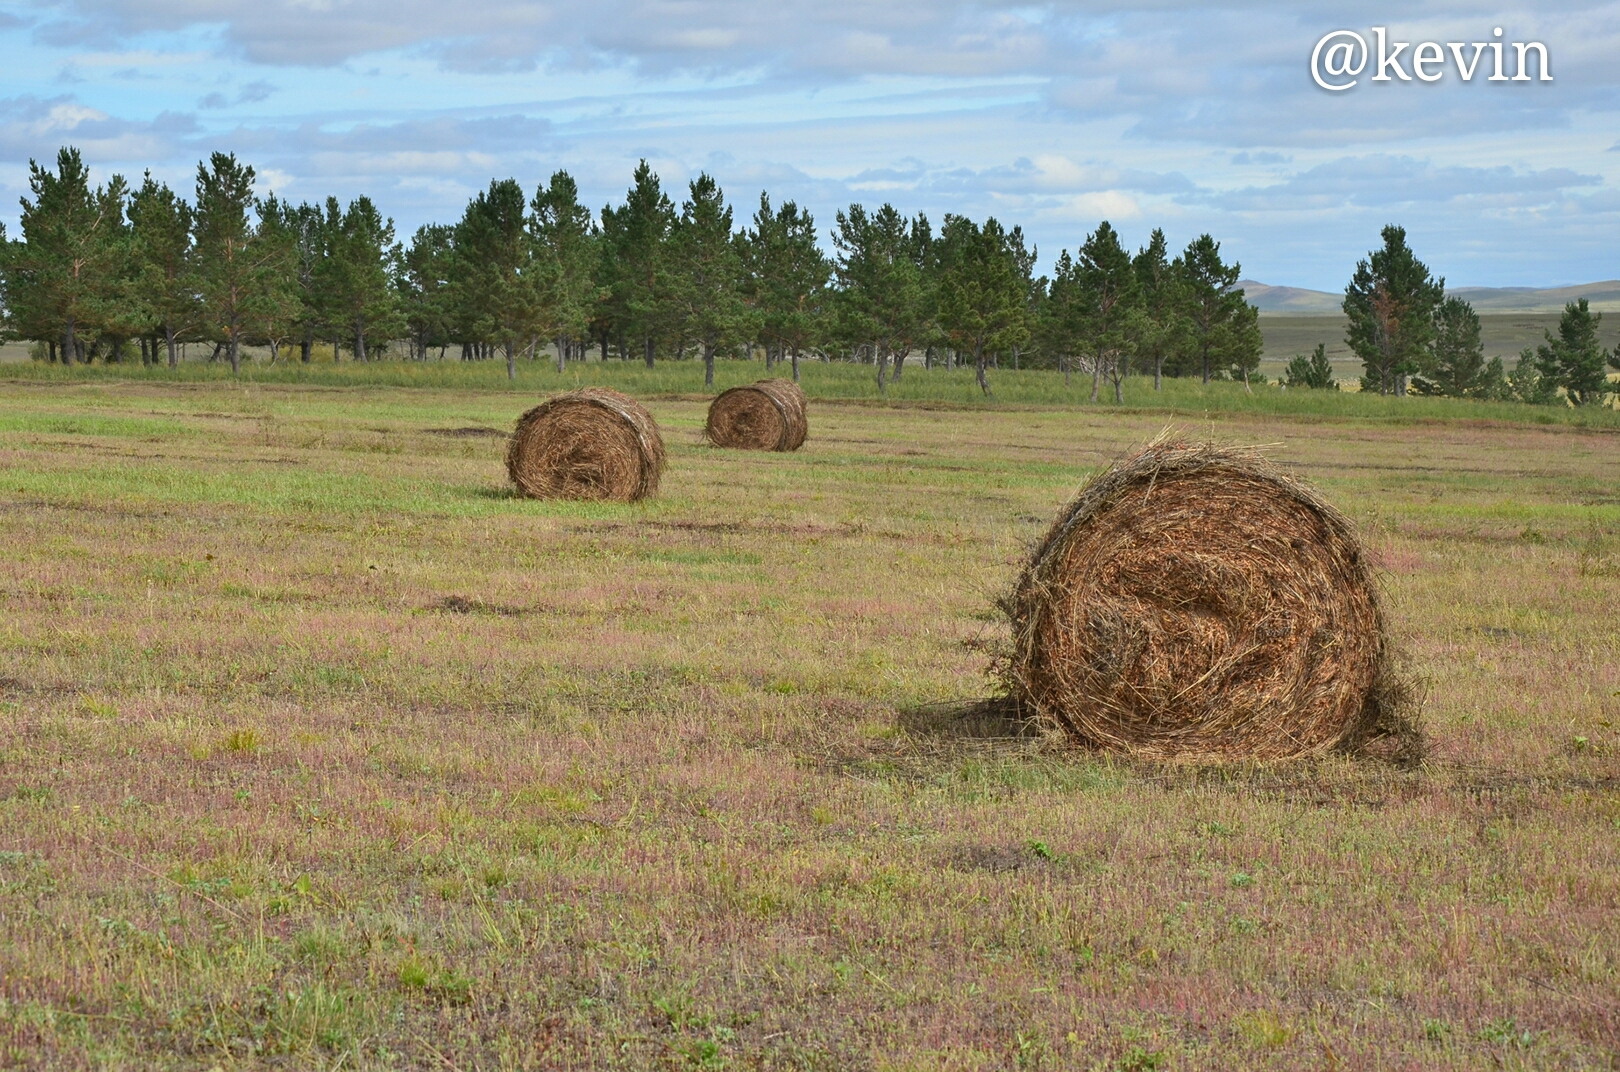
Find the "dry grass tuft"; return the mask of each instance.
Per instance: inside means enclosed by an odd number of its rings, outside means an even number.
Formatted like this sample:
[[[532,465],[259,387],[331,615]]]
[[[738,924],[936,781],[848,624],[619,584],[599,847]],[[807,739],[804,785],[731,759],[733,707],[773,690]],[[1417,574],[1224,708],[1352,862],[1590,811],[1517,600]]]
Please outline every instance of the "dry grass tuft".
[[[1252,451],[1188,445],[1161,437],[1092,480],[1058,516],[1005,603],[1014,631],[1014,649],[1004,672],[1013,694],[1050,724],[1087,745],[1150,757],[1216,760],[1291,758],[1378,743],[1395,758],[1409,760],[1421,753],[1411,690],[1393,672],[1382,610],[1369,565],[1348,520],[1309,489]]]
[[[651,414],[634,399],[608,388],[583,388],[555,397],[521,415],[508,446],[507,465],[511,479],[523,495],[534,498],[555,498],[633,502],[655,493],[666,462],[662,437]]]
[[[781,379],[766,379],[747,386],[732,388],[720,394],[710,406],[704,432],[705,438],[715,446],[743,449],[785,451],[795,451],[804,443],[808,431],[806,397],[797,384]]]

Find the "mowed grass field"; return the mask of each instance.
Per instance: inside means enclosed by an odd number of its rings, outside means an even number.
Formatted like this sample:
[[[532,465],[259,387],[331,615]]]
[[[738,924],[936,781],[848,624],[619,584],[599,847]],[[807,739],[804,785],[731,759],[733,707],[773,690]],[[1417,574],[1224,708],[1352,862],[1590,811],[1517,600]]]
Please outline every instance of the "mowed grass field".
[[[524,502],[505,489],[502,434],[536,395],[507,390],[95,378],[0,383],[0,1066],[30,1068],[1206,1069],[1616,1068],[1620,1055],[1620,440],[1614,428],[1479,420],[1497,410],[1423,400],[1418,421],[1392,410],[1155,412],[1057,407],[812,404],[810,441],[797,455],[728,454],[699,445],[702,401],[654,398],[672,460],[659,498],[636,506]],[[1353,757],[1246,769],[1139,764],[1078,751],[969,711],[995,689],[985,670],[1006,634],[993,607],[1048,519],[1090,473],[1174,420],[1191,436],[1265,445],[1356,520],[1382,567],[1390,620],[1425,702],[1432,751],[1417,769]]]

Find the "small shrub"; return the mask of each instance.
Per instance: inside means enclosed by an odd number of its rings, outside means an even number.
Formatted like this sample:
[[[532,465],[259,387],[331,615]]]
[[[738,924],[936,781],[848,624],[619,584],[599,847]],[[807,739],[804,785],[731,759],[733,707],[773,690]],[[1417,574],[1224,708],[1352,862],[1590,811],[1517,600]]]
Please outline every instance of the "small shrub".
[[[1139,1047],[1133,1047],[1122,1057],[1116,1065],[1117,1072],[1153,1072],[1169,1067],[1165,1055],[1159,1051],[1149,1051]]]
[[[398,967],[396,972],[397,978],[401,987],[410,990],[425,990],[428,986],[431,979],[431,974],[427,965],[414,956],[408,956]]]
[[[1500,1046],[1516,1048],[1527,1048],[1534,1044],[1536,1037],[1534,1032],[1527,1029],[1521,1029],[1513,1018],[1503,1017],[1491,1021],[1477,1034],[1480,1040]]]
[[[1293,1032],[1283,1024],[1275,1012],[1268,1010],[1259,1010],[1238,1016],[1236,1026],[1239,1032],[1251,1045],[1271,1049],[1275,1049],[1287,1044],[1293,1036]]]
[[[1311,356],[1296,355],[1287,368],[1285,385],[1290,388],[1325,389],[1337,389],[1338,385],[1333,378],[1331,364],[1325,353],[1325,344],[1319,343]]]

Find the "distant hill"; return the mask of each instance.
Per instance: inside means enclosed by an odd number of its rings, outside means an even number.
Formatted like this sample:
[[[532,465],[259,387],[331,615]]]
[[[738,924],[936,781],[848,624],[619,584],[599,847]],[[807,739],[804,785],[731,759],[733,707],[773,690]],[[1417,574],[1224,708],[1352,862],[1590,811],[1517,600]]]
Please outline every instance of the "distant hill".
[[[1447,294],[1461,297],[1470,302],[1478,312],[1561,312],[1566,303],[1585,297],[1593,308],[1606,311],[1620,309],[1620,279],[1560,288],[1462,288],[1448,289]]]
[[[1247,301],[1254,305],[1263,313],[1302,315],[1340,314],[1344,295],[1301,288],[1269,285],[1252,280],[1240,280],[1237,286],[1243,290]]]
[[[1465,298],[1479,313],[1501,313],[1560,312],[1566,303],[1584,297],[1596,311],[1620,311],[1620,279],[1559,288],[1508,287],[1504,288],[1466,287],[1448,288],[1447,294]],[[1293,287],[1269,285],[1252,280],[1241,280],[1237,285],[1244,290],[1246,298],[1264,314],[1305,316],[1316,315],[1335,315],[1341,312],[1342,294]]]

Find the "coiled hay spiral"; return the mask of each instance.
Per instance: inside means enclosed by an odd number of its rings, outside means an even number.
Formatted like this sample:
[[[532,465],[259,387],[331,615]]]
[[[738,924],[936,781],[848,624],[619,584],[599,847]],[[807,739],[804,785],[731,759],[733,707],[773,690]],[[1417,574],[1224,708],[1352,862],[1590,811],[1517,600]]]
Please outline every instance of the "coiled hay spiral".
[[[768,379],[722,392],[710,405],[704,432],[705,438],[716,446],[743,449],[786,451],[796,451],[805,441],[808,429],[806,397],[798,385],[783,379]]]
[[[508,444],[507,465],[510,477],[524,497],[635,501],[655,493],[665,464],[665,450],[657,425],[649,412],[633,398],[607,388],[583,388],[557,396],[523,413]]]
[[[1091,480],[1057,518],[1003,605],[1013,626],[1014,650],[1005,672],[1014,697],[1044,721],[1089,745],[1159,758],[1274,759],[1317,754],[1416,728],[1405,716],[1410,694],[1391,672],[1384,618],[1370,568],[1348,520],[1304,485],[1251,451],[1191,445],[1158,440]]]

